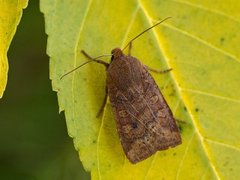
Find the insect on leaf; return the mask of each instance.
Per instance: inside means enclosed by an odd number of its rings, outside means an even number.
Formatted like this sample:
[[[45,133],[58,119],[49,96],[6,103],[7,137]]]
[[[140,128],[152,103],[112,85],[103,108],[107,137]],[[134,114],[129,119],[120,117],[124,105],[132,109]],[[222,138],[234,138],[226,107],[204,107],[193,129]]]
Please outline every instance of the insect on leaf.
[[[48,53],[50,57],[50,76],[54,90],[58,92],[59,108],[65,112],[69,136],[74,139],[74,145],[86,170],[90,171],[93,179],[119,179],[123,177],[127,179],[195,179],[238,179],[240,168],[240,148],[239,143],[240,135],[239,131],[240,123],[239,119],[240,115],[240,78],[239,74],[240,70],[239,32],[240,26],[240,5],[239,1],[229,1],[225,0],[220,2],[204,1],[161,1],[157,0],[149,1],[118,1],[117,6],[115,1],[64,1],[42,0],[41,9],[44,14],[46,22],[46,31],[49,37],[48,44]],[[149,158],[135,165],[131,164],[126,158],[120,143],[113,114],[112,108],[108,100],[100,120],[96,115],[103,101],[105,93],[106,77],[105,69],[102,65],[91,63],[61,80],[62,75],[77,66],[87,61],[80,51],[84,50],[93,56],[97,56],[110,53],[112,49],[118,47],[123,48],[129,40],[158,21],[169,16],[174,18],[153,29],[133,42],[132,55],[149,67],[157,69],[164,69],[173,68],[172,72],[162,75],[156,74],[152,75],[164,96],[175,117],[180,120],[178,124],[181,131],[182,145],[163,151],[159,151]],[[102,58],[107,62],[111,61],[107,58]]]

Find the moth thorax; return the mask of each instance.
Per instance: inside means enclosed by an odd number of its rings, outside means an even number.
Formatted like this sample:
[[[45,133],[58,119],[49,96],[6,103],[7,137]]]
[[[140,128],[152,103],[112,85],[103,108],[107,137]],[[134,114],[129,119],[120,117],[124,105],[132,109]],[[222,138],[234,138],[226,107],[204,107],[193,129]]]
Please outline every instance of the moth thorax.
[[[123,56],[123,53],[121,49],[120,48],[116,48],[111,51],[112,56],[111,60],[112,58],[112,60],[120,57]]]

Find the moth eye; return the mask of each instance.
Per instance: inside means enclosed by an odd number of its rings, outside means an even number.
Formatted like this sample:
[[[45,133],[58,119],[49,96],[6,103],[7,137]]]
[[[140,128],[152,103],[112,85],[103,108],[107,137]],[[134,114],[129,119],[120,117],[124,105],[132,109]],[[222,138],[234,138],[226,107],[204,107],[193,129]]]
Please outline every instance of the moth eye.
[[[114,58],[114,57],[112,54],[111,59],[112,62]]]

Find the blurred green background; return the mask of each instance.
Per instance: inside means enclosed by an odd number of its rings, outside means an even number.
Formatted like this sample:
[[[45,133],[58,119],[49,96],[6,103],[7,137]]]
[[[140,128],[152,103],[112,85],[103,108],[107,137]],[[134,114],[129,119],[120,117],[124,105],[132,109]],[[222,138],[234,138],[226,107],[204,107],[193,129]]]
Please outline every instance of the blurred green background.
[[[63,112],[59,114],[58,109],[58,105],[56,93],[51,90],[51,82],[49,79],[49,60],[46,51],[47,37],[45,33],[43,14],[40,13],[38,1],[29,1],[28,7],[23,12],[22,18],[8,52],[9,66],[9,75],[7,87],[2,99],[0,99],[0,125],[1,129],[0,134],[0,179],[9,180],[13,179],[16,180],[43,179],[60,180],[90,179],[89,174],[84,171],[77,153],[74,148],[72,140],[68,135]]]

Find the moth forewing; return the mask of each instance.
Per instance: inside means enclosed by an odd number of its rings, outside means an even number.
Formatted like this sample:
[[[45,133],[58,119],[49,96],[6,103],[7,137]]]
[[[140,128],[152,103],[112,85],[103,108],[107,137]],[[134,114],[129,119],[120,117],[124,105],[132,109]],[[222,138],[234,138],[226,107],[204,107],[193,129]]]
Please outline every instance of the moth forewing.
[[[169,107],[154,80],[149,73],[145,66],[142,65],[140,61],[133,57],[124,55],[120,49],[117,48],[112,51],[114,55],[107,71],[107,85],[110,102],[114,112],[117,128],[122,146],[127,157],[132,163],[136,163],[147,158],[159,150],[167,149],[181,144],[181,139],[180,134],[172,113]]]

